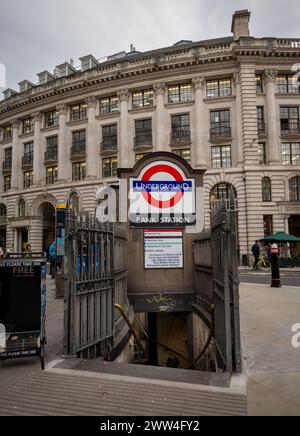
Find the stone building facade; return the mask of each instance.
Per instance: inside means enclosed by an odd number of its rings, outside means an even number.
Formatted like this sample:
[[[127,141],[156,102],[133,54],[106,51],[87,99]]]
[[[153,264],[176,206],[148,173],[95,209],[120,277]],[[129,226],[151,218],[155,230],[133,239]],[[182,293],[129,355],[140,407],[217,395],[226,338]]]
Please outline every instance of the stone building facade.
[[[234,13],[232,24],[232,37],[197,42],[181,41],[171,47],[141,53],[134,50],[109,57],[100,63],[92,55],[81,58],[81,68],[77,69],[70,63],[59,65],[53,73],[40,72],[37,86],[25,80],[20,83],[20,91],[6,90],[0,105],[0,158],[2,169],[0,180],[0,242],[11,250],[20,251],[26,242],[30,242],[34,251],[46,250],[54,236],[55,218],[54,205],[71,200],[74,206],[93,213],[97,206],[96,193],[100,187],[118,184],[116,168],[130,168],[143,156],[154,151],[172,151],[187,159],[195,169],[205,169],[205,225],[209,228],[210,204],[234,191],[238,208],[240,254],[250,254],[253,241],[274,231],[286,231],[300,236],[300,84],[294,77],[300,62],[300,39],[258,38],[250,36],[249,27],[250,13],[246,10]]]

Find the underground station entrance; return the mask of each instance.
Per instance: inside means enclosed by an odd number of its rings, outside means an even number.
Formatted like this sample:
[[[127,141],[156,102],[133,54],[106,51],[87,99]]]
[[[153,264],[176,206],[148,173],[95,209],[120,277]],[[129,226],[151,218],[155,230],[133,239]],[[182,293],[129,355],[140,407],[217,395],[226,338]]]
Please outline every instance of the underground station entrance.
[[[91,362],[93,367],[100,361],[113,362],[128,368],[128,364],[137,364],[144,367],[159,367],[215,373],[233,374],[241,372],[241,359],[237,254],[236,203],[233,195],[231,200],[217,204],[212,208],[210,229],[204,231],[204,209],[203,170],[195,170],[182,158],[173,154],[158,152],[145,157],[131,169],[119,169],[120,187],[111,186],[98,192],[99,206],[96,216],[76,216],[71,208],[66,213],[65,272],[64,355]]]

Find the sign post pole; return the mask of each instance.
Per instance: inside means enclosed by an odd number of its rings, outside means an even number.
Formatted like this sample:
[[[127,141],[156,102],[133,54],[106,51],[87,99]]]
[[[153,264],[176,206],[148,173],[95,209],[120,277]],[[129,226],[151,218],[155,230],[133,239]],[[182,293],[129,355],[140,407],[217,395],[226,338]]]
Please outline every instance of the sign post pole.
[[[274,288],[281,288],[280,268],[279,267],[279,249],[277,244],[273,244],[271,249],[272,261],[272,280],[271,287]]]

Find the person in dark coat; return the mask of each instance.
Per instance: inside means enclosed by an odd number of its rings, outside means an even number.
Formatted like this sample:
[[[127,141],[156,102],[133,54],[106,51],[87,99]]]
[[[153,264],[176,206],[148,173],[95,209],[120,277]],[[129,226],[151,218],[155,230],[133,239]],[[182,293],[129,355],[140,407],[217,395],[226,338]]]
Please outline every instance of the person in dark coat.
[[[259,243],[260,242],[256,241],[252,248],[252,253],[255,259],[255,261],[254,265],[253,270],[257,270],[258,269],[257,266],[259,261],[260,255],[260,248]]]

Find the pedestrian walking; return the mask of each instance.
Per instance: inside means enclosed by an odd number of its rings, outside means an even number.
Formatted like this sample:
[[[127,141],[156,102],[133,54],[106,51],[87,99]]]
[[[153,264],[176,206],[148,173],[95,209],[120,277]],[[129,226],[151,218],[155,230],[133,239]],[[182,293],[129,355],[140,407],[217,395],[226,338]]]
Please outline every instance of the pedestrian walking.
[[[5,258],[5,251],[1,246],[0,249],[0,260]]]
[[[50,275],[54,278],[56,271],[55,272],[56,266],[56,242],[53,242],[50,246],[49,250],[50,268]]]
[[[255,259],[255,264],[254,262],[253,270],[257,270],[258,269],[257,267],[260,257],[260,250],[259,241],[255,241],[255,243],[252,248],[252,253]]]

